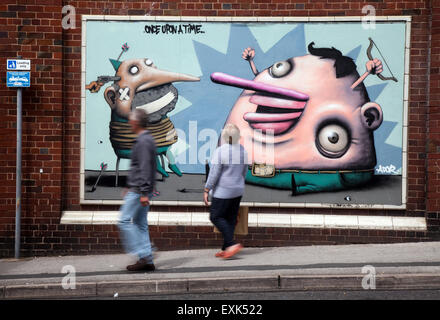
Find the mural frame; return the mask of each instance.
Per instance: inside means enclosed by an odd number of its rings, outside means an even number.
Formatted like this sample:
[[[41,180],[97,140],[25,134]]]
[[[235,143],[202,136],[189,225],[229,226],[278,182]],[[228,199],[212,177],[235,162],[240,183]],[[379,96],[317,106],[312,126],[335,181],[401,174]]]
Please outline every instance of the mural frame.
[[[86,26],[87,21],[142,21],[149,22],[154,21],[165,22],[255,22],[360,22],[364,20],[365,16],[337,17],[200,17],[196,16],[192,17],[170,16],[124,16],[102,15],[82,15],[82,22],[81,49],[81,129],[80,176],[80,204],[107,205],[119,205],[123,204],[123,200],[91,200],[85,199],[85,164],[86,142],[86,38],[87,31]],[[407,199],[407,143],[408,121],[409,80],[411,25],[411,16],[379,16],[374,18],[376,22],[401,22],[405,23],[405,37],[403,99],[402,144],[402,173],[401,177],[402,193],[401,195],[402,205],[370,204],[354,204],[346,203],[342,204],[328,203],[278,203],[242,202],[242,206],[257,207],[284,208],[321,208],[372,209],[382,209],[399,210],[406,209]],[[204,207],[203,201],[169,201],[153,200],[150,205],[157,206],[187,206]]]

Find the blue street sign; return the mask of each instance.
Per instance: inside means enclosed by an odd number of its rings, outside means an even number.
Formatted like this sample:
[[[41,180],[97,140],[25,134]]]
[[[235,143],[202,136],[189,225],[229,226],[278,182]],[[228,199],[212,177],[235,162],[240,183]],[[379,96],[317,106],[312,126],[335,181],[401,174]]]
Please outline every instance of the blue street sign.
[[[16,69],[16,61],[14,60],[8,60],[7,63],[7,68],[8,70],[12,70]]]
[[[30,60],[16,59],[7,59],[7,70],[11,70],[15,71],[22,70],[27,70],[25,71],[31,70],[31,62]]]
[[[30,72],[24,72],[8,71],[7,74],[7,87],[30,87],[30,83],[31,81],[30,76]]]

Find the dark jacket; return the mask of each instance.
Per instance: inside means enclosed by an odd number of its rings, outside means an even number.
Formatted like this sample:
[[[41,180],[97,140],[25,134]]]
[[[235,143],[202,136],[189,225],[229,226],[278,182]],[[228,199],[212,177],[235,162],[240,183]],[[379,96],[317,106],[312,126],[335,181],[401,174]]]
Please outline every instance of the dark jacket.
[[[127,182],[128,187],[133,191],[139,193],[144,196],[147,196],[152,193],[155,185],[156,165],[156,146],[154,140],[149,132],[146,130],[138,136],[135,143],[132,148],[130,173]]]

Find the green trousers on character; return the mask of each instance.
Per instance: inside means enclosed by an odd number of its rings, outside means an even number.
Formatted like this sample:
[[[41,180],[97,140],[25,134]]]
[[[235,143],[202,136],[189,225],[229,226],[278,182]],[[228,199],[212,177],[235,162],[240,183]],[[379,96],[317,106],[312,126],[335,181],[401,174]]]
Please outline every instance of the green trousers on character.
[[[246,176],[246,182],[253,184],[279,189],[285,189],[292,190],[292,194],[299,194],[315,192],[335,191],[354,187],[362,185],[369,181],[374,176],[374,170],[346,172],[342,171],[340,172],[322,173],[318,171],[316,172],[278,172],[272,177],[263,177],[253,176],[250,168]]]

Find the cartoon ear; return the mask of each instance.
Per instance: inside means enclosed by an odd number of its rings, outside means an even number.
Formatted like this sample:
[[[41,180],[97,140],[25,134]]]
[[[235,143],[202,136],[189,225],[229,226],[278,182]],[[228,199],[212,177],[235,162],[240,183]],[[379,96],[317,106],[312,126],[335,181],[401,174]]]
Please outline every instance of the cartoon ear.
[[[383,120],[383,115],[381,107],[377,103],[373,102],[369,102],[364,104],[361,108],[361,112],[362,122],[368,129],[372,130],[376,130],[381,124]]]
[[[104,97],[107,102],[111,108],[112,109],[114,109],[116,106],[116,91],[114,87],[112,86],[108,86],[110,87],[107,87],[104,93]]]

